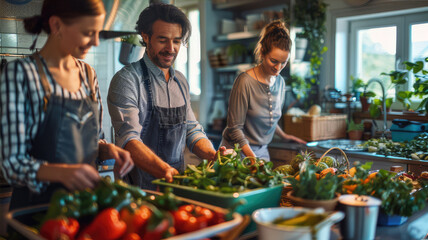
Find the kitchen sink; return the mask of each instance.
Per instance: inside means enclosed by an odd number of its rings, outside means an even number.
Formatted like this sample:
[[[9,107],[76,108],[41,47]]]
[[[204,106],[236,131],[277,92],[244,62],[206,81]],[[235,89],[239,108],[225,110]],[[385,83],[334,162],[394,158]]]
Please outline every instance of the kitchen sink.
[[[317,146],[322,148],[329,149],[333,147],[337,147],[343,150],[344,151],[366,151],[367,147],[361,145],[365,142],[363,141],[356,140],[342,139],[335,139],[333,140],[328,140],[313,142],[308,143],[307,146],[309,147],[313,147]]]

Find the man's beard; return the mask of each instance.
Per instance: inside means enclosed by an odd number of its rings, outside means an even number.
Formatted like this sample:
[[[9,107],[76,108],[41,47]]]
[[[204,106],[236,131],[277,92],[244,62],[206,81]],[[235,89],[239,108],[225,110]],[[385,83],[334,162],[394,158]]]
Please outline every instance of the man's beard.
[[[177,54],[175,53],[169,53],[165,51],[162,51],[156,54],[151,47],[148,43],[146,49],[150,58],[154,64],[161,68],[167,68],[171,67],[173,63],[174,63],[177,56]],[[162,63],[159,57],[159,55],[164,56],[174,56],[174,57],[172,61],[167,63]]]

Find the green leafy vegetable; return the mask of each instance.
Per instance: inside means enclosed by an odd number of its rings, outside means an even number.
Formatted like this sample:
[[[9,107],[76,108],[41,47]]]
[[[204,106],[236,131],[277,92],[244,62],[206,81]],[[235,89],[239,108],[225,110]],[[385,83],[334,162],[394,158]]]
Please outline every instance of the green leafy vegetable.
[[[293,177],[288,177],[287,180],[292,186],[293,190],[293,195],[304,199],[321,200],[326,200],[333,199],[341,187],[343,180],[344,179],[330,173],[329,173],[324,177],[318,180],[317,179],[316,173],[318,169],[315,165],[309,164],[305,168],[301,168],[299,180]]]
[[[396,177],[396,173],[381,169],[369,183],[360,185],[355,189],[354,194],[365,195],[371,195],[382,200],[381,208],[389,215],[396,215],[408,217],[425,207],[425,202],[428,196],[428,189],[422,181],[421,184],[422,188],[412,194],[413,190],[414,191],[412,182],[410,180],[406,181],[401,181],[395,178]]]
[[[257,158],[247,157],[242,159],[238,145],[235,145],[235,153],[223,156],[218,153],[216,160],[211,162],[204,160],[197,166],[193,165],[189,165],[182,175],[175,175],[173,183],[186,186],[190,186],[198,189],[202,189],[210,191],[216,191],[226,193],[240,192],[249,189],[264,187],[270,187],[276,185],[281,184],[284,176],[281,172],[273,171],[273,163]]]

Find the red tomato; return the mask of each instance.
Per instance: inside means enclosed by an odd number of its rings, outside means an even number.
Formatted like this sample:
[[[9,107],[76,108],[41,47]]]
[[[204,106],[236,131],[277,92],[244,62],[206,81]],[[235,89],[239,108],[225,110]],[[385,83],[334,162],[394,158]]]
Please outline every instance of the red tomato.
[[[59,239],[63,237],[67,237],[70,239],[74,239],[74,238],[77,233],[79,229],[79,224],[77,220],[73,218],[59,218],[57,219],[51,219],[44,222],[40,230],[40,235],[41,235],[49,240],[54,240]]]
[[[120,212],[120,216],[121,220],[125,222],[127,226],[126,233],[137,233],[144,236],[144,232],[148,222],[151,216],[151,212],[150,209],[143,205],[143,206],[139,207],[139,208],[135,206],[130,210],[127,208],[123,208]]]
[[[121,239],[124,240],[142,240],[142,238],[136,233],[128,233]]]
[[[145,240],[158,240],[162,239],[164,235],[169,229],[170,228],[169,223],[167,219],[164,219],[159,223],[157,227],[153,230],[146,229],[146,231],[142,239]]]
[[[206,208],[190,204],[179,207],[177,211],[172,212],[174,219],[174,226],[176,230],[177,234],[191,232],[207,227],[214,217],[214,215],[212,211]]]
[[[124,234],[126,230],[126,224],[119,217],[119,213],[116,209],[112,208],[106,208],[98,214],[88,227],[80,234],[79,238],[87,238],[97,240],[111,240],[120,238]]]

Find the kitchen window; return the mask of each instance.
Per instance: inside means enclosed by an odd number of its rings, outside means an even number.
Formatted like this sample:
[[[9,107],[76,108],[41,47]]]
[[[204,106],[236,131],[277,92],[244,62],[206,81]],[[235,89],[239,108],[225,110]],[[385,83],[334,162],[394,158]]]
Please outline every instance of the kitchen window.
[[[388,97],[395,97],[396,90],[390,83],[389,77],[381,75],[382,71],[388,73],[392,70],[406,68],[402,63],[405,61],[409,61],[413,62],[421,60],[428,56],[428,12],[397,15],[386,17],[385,16],[374,18],[374,17],[349,21],[349,46],[348,50],[349,58],[348,76],[353,76],[361,78],[366,82],[372,78],[377,78],[384,82]],[[380,96],[381,92],[380,86],[373,84],[369,88],[374,91]],[[409,83],[404,87],[411,91],[413,88],[413,79],[409,79]],[[350,86],[350,81],[347,86]]]
[[[201,71],[200,67],[201,59],[200,31],[200,15],[199,9],[195,8],[189,9],[182,9],[187,15],[192,27],[192,33],[187,46],[182,46],[177,57],[175,64],[176,69],[183,73],[186,78],[189,82],[190,92],[192,99],[199,96],[201,93]]]

